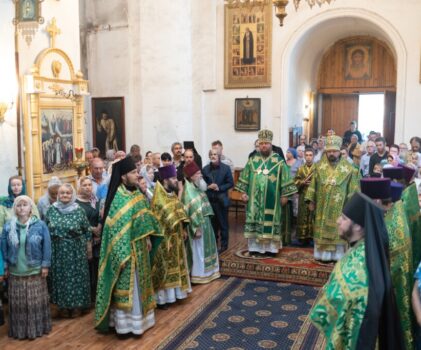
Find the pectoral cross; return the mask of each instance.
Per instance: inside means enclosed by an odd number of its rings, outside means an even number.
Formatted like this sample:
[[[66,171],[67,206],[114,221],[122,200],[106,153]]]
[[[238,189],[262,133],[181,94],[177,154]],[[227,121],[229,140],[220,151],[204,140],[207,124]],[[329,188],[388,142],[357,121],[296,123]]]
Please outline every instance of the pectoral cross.
[[[57,35],[61,34],[61,30],[57,27],[55,18],[52,18],[51,23],[47,26],[46,30],[50,36],[51,41],[50,44],[51,48],[54,48],[55,46],[55,39]]]

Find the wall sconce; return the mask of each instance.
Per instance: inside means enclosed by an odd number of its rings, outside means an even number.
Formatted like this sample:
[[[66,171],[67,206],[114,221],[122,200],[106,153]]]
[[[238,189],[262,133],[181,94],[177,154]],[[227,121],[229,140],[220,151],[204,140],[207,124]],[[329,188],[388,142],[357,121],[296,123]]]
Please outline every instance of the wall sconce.
[[[5,120],[5,115],[8,110],[12,109],[14,103],[13,101],[9,103],[1,102],[0,103],[0,123],[3,123]]]

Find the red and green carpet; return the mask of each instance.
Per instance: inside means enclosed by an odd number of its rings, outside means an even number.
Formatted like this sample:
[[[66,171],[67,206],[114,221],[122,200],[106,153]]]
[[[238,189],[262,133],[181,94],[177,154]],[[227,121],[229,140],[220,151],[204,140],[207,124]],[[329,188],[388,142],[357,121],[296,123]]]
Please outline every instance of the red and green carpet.
[[[313,256],[313,248],[286,247],[280,250],[276,257],[252,257],[248,256],[246,242],[241,242],[223,253],[220,257],[220,270],[222,275],[254,279],[291,283],[314,286],[322,286],[326,283],[333,268],[333,264],[324,264],[315,260]]]

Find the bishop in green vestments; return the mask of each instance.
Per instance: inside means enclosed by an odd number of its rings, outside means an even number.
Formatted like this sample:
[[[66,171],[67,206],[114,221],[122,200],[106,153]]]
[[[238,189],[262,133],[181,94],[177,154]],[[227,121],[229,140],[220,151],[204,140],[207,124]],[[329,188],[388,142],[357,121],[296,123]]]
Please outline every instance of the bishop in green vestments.
[[[349,349],[376,349],[389,350],[404,349],[404,339],[399,315],[396,305],[396,299],[392,286],[388,258],[388,237],[383,215],[383,209],[367,196],[357,191],[344,206],[342,213],[337,220],[340,236],[350,244],[350,248],[336,265],[329,280],[323,288],[322,294],[312,309],[309,316],[312,322],[326,338],[326,349],[336,350]]]
[[[358,170],[348,163],[348,161],[340,156],[340,148],[342,144],[342,138],[335,135],[326,137],[325,154],[315,166],[314,173],[306,194],[305,199],[309,204],[309,210],[315,210],[314,237],[314,255],[316,259],[326,261],[339,260],[344,254],[347,248],[347,244],[344,240],[340,238],[337,230],[336,221],[341,212],[345,202],[355,191],[359,190],[359,177]]]
[[[135,164],[131,158],[126,158],[113,165],[112,175],[105,205],[104,214],[105,221],[102,236],[95,313],[95,324],[98,331],[106,332],[110,327],[114,327],[117,333],[122,334],[132,333],[139,335],[155,324],[154,310],[156,306],[155,297],[151,276],[151,260],[162,238],[158,221],[148,207],[148,202],[146,198],[136,187],[138,176]]]
[[[276,254],[282,246],[282,240],[281,233],[282,229],[281,220],[281,207],[287,203],[288,197],[297,192],[297,189],[290,175],[288,167],[278,154],[272,152],[272,145],[273,133],[268,130],[261,130],[258,134],[259,145],[260,151],[250,158],[240,176],[235,188],[242,193],[242,200],[247,203],[246,220],[244,234],[248,241],[248,249],[250,253],[272,253]]]
[[[191,246],[192,256],[191,282],[203,284],[208,283],[220,277],[218,254],[215,236],[211,223],[210,217],[214,215],[212,208],[205,192],[207,188],[207,184],[203,179],[200,169],[194,161],[184,166],[184,173],[186,177],[185,185],[182,196],[182,202],[184,205],[190,221],[188,226],[189,242]]]

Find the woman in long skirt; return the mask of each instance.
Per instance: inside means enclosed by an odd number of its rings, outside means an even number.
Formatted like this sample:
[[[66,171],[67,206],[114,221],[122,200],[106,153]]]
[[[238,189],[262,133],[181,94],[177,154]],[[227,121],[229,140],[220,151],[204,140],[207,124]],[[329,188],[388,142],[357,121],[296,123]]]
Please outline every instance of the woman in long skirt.
[[[46,221],[51,235],[52,245],[52,267],[50,276],[51,280],[51,293],[52,303],[58,306],[61,316],[65,317],[78,315],[82,311],[88,310],[91,304],[90,283],[88,260],[88,246],[91,240],[91,232],[89,223],[84,210],[76,203],[76,192],[70,184],[63,184],[58,191],[58,200],[47,210]]]
[[[95,302],[98,273],[101,238],[101,230],[102,226],[100,222],[99,202],[93,192],[92,180],[87,176],[80,178],[79,183],[78,194],[76,202],[85,212],[91,228],[92,236],[92,255],[89,260],[89,265],[91,284],[91,299],[93,303]]]
[[[13,205],[13,214],[11,220],[4,225],[1,241],[2,254],[4,259],[5,271],[4,275],[8,277],[9,309],[9,336],[18,339],[33,339],[51,331],[51,322],[49,300],[46,280],[49,270],[51,259],[51,247],[49,231],[45,223],[32,214],[33,202],[29,197],[23,195],[16,198]]]

